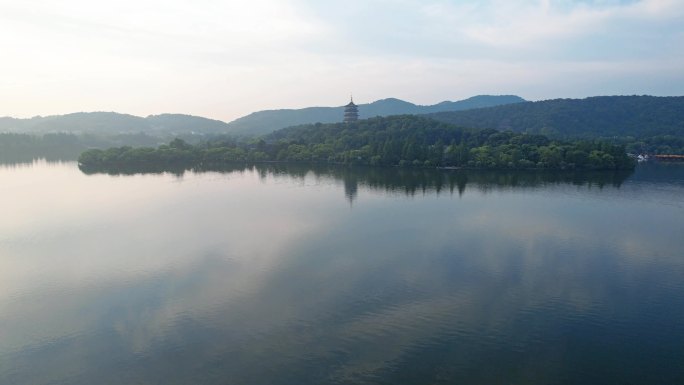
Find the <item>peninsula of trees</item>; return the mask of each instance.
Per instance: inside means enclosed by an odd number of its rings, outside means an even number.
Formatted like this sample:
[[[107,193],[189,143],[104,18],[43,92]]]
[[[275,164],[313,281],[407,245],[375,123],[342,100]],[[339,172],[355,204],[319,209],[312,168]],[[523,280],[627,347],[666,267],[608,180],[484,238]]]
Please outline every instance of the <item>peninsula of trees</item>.
[[[193,146],[180,139],[175,139],[168,144],[153,148],[116,147],[105,150],[96,149],[85,151],[78,159],[83,168],[96,169],[143,166],[158,163],[183,165],[189,167],[236,162],[263,162],[276,161],[380,166],[477,168],[490,169],[632,169],[635,163],[626,155],[624,146],[593,140],[578,140],[570,141],[552,140],[542,135],[506,131],[469,129],[419,116],[404,115],[366,119],[354,123],[310,124],[286,128],[248,142],[239,142],[229,138],[214,139]]]

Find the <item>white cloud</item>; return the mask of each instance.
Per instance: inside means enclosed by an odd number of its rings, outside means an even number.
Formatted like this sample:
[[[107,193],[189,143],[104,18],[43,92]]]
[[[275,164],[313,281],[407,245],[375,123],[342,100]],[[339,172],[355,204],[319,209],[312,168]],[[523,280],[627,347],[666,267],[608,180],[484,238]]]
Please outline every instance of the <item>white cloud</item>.
[[[575,81],[572,95],[565,95],[568,71],[584,79],[623,77],[623,89],[639,93],[670,94],[684,92],[675,82],[682,78],[668,68],[684,65],[684,2],[672,0],[614,1],[523,0],[517,1],[380,0],[333,2],[257,0],[247,1],[188,0],[111,2],[71,0],[57,2],[0,0],[0,46],[4,47],[0,67],[0,115],[29,116],[88,110],[114,110],[142,115],[164,112],[182,112],[229,120],[259,109],[341,104],[350,91],[364,101],[393,96],[424,104],[482,93],[516,93],[526,97],[601,95],[618,89]],[[634,68],[651,75],[648,84],[636,82]]]
[[[421,7],[421,12],[444,33],[450,33],[450,37],[462,35],[476,42],[496,47],[519,47],[526,48],[532,44],[579,36],[584,36],[603,31],[614,22],[629,20],[634,21],[672,19],[681,18],[684,13],[684,3],[671,0],[647,0],[626,4],[615,1],[577,2],[541,0],[537,1],[511,1],[493,0],[479,3],[468,2],[464,3],[456,3],[441,1],[428,4]]]

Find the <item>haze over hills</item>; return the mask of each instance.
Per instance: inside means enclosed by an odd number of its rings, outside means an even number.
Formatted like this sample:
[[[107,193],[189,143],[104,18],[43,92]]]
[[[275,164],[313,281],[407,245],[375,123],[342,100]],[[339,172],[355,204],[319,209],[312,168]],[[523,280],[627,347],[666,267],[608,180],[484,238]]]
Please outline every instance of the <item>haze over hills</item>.
[[[59,132],[82,134],[96,134],[109,135],[143,133],[153,136],[163,136],[197,134],[230,134],[242,136],[256,136],[272,132],[278,129],[294,125],[312,123],[329,123],[342,121],[343,107],[310,107],[308,108],[258,111],[228,123],[196,116],[177,114],[152,115],[145,118],[116,112],[83,112],[43,117],[39,116],[28,119],[19,119],[8,117],[0,117],[0,132],[31,133],[41,134]],[[361,118],[380,116],[412,114],[422,114],[443,111],[454,111],[520,102],[525,100],[517,96],[492,96],[482,95],[455,102],[446,101],[435,105],[421,106],[397,99],[391,98],[360,105]]]
[[[613,137],[658,138],[659,145],[684,140],[684,97],[624,96],[605,96],[582,99],[559,99],[534,102],[527,102],[516,96],[478,96],[458,102],[445,102],[429,106],[420,106],[397,99],[385,99],[359,106],[361,118],[392,115],[423,114],[431,118],[469,128],[487,128],[542,134],[557,138],[582,138]],[[142,117],[112,112],[84,112],[26,119],[0,118],[0,132],[47,134],[61,132],[102,136],[114,136],[124,134],[144,134],[148,143],[151,137],[158,138],[157,142],[167,140],[176,136],[213,135],[257,136],[269,133],[281,128],[302,124],[340,122],[343,115],[343,107],[311,107],[297,110],[276,110],[256,112],[229,123],[195,116],[176,114],[165,114]]]
[[[564,138],[628,137],[643,138],[659,136],[672,136],[684,139],[684,97],[624,96],[601,96],[582,99],[558,99],[534,102],[519,103],[466,111],[433,113],[427,116],[441,121],[471,128],[489,128],[547,135],[551,137]]]
[[[256,136],[270,133],[279,129],[295,125],[315,123],[332,123],[339,122],[343,116],[344,106],[337,107],[312,107],[300,109],[287,109],[259,111],[237,119],[228,123],[230,133],[242,136]],[[381,116],[412,114],[425,114],[446,111],[460,111],[470,109],[487,107],[524,102],[522,97],[511,95],[481,95],[458,101],[446,101],[433,105],[418,105],[395,98],[382,99],[368,104],[359,104],[359,119]]]
[[[170,114],[152,115],[144,118],[132,115],[110,112],[80,112],[71,114],[40,117],[35,117],[28,119],[0,118],[0,132],[31,133],[42,134],[46,133],[63,132],[81,134],[96,134],[109,135],[143,133],[153,136],[164,136],[194,133],[208,134],[213,133],[224,133],[229,129],[225,122],[195,116],[178,114]]]

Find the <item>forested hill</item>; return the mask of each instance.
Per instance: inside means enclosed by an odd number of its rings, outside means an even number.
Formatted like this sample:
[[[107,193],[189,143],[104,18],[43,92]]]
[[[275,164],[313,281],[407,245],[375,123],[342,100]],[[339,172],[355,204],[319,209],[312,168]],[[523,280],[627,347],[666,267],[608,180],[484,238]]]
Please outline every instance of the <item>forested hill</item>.
[[[192,133],[210,134],[227,132],[228,128],[227,124],[221,121],[195,116],[179,114],[165,114],[142,117],[112,112],[80,112],[71,114],[48,116],[38,116],[30,119],[0,118],[0,132],[44,134],[49,133],[65,133],[111,135],[139,133],[155,136],[181,135]]]
[[[626,155],[624,147],[600,142],[579,141],[571,142],[550,141],[546,136],[487,130],[468,129],[414,115],[370,118],[356,123],[314,124],[286,128],[249,143],[239,143],[228,140],[217,140],[193,147],[179,139],[157,148],[139,148],[123,147],[104,150],[89,150],[80,155],[79,162],[83,167],[93,170],[112,170],[118,167],[135,168],[155,164],[178,164],[190,167],[240,162],[278,161],[316,163],[353,164],[377,166],[497,168],[515,169],[526,168],[561,169],[628,169],[633,167],[633,162]]]
[[[244,136],[257,136],[267,134],[282,128],[297,125],[313,123],[328,123],[341,122],[343,115],[344,107],[311,107],[300,109],[287,109],[258,111],[228,123],[229,133]],[[367,104],[359,104],[359,113],[361,119],[379,116],[401,115],[408,114],[424,114],[445,111],[457,111],[522,102],[526,101],[518,96],[510,95],[479,95],[464,100],[452,102],[447,101],[432,105],[418,105],[395,98],[391,98],[380,100]]]
[[[179,136],[193,134],[227,134],[245,136],[257,136],[269,133],[281,128],[295,125],[320,122],[326,123],[339,122],[343,117],[343,107],[310,107],[297,110],[275,110],[259,111],[238,119],[229,123],[197,116],[178,114],[162,114],[143,117],[113,112],[81,112],[62,115],[38,116],[27,119],[20,119],[8,117],[0,117],[0,133],[28,133],[35,134],[58,133],[113,135],[140,133],[157,137]],[[524,102],[522,98],[515,96],[496,96],[482,95],[455,102],[444,102],[429,106],[421,106],[393,98],[385,99],[360,106],[360,117],[369,117],[408,114],[420,114],[444,111],[452,111],[493,106],[509,103]]]
[[[474,128],[488,128],[547,135],[553,138],[573,138],[624,137],[647,138],[669,136],[684,138],[684,97],[622,96],[602,96],[583,99],[561,99],[533,102],[518,103],[481,109],[456,112],[442,112],[431,114],[430,117],[441,121]]]

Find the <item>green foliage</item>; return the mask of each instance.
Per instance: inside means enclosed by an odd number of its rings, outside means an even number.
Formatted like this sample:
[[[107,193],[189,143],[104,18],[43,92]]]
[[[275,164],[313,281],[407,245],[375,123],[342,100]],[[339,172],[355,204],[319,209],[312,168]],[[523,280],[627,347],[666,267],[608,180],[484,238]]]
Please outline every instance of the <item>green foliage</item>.
[[[662,135],[647,137],[636,139],[634,137],[618,138],[613,140],[623,144],[624,144],[628,153],[639,154],[675,154],[684,155],[684,136]]]
[[[383,118],[379,117],[348,124],[315,124],[292,127],[277,131],[258,140],[239,144],[229,140],[218,140],[195,146],[178,139],[156,149],[121,147],[104,150],[85,151],[78,160],[83,166],[99,166],[162,162],[195,165],[218,164],[232,162],[257,162],[270,161],[359,165],[416,167],[462,167],[500,169],[540,168],[553,169],[627,169],[633,167],[633,161],[626,156],[624,147],[595,141],[581,141],[569,142],[551,141],[542,135],[484,130],[466,129],[422,117],[406,115]]]
[[[320,122],[325,123],[332,123],[341,121],[344,113],[344,107],[310,107],[301,109],[287,109],[259,111],[237,119],[229,123],[227,132],[235,135],[248,136],[257,136],[271,133],[279,129],[291,126]],[[391,98],[376,101],[372,103],[359,105],[360,118],[409,114],[424,114],[445,111],[454,111],[495,106],[504,104],[524,102],[525,100],[517,96],[511,95],[479,95],[464,100],[453,102],[447,101],[433,105],[425,106],[416,105],[402,100]]]
[[[518,103],[486,108],[454,112],[443,112],[431,114],[432,118],[449,123],[475,128],[508,130],[533,134],[541,134],[558,139],[578,138],[583,139],[618,138],[653,138],[649,141],[664,141],[664,146],[679,138],[677,148],[684,148],[681,142],[684,137],[684,97],[622,96],[604,96],[581,99],[561,99],[533,102]],[[643,147],[653,150],[647,141]]]

